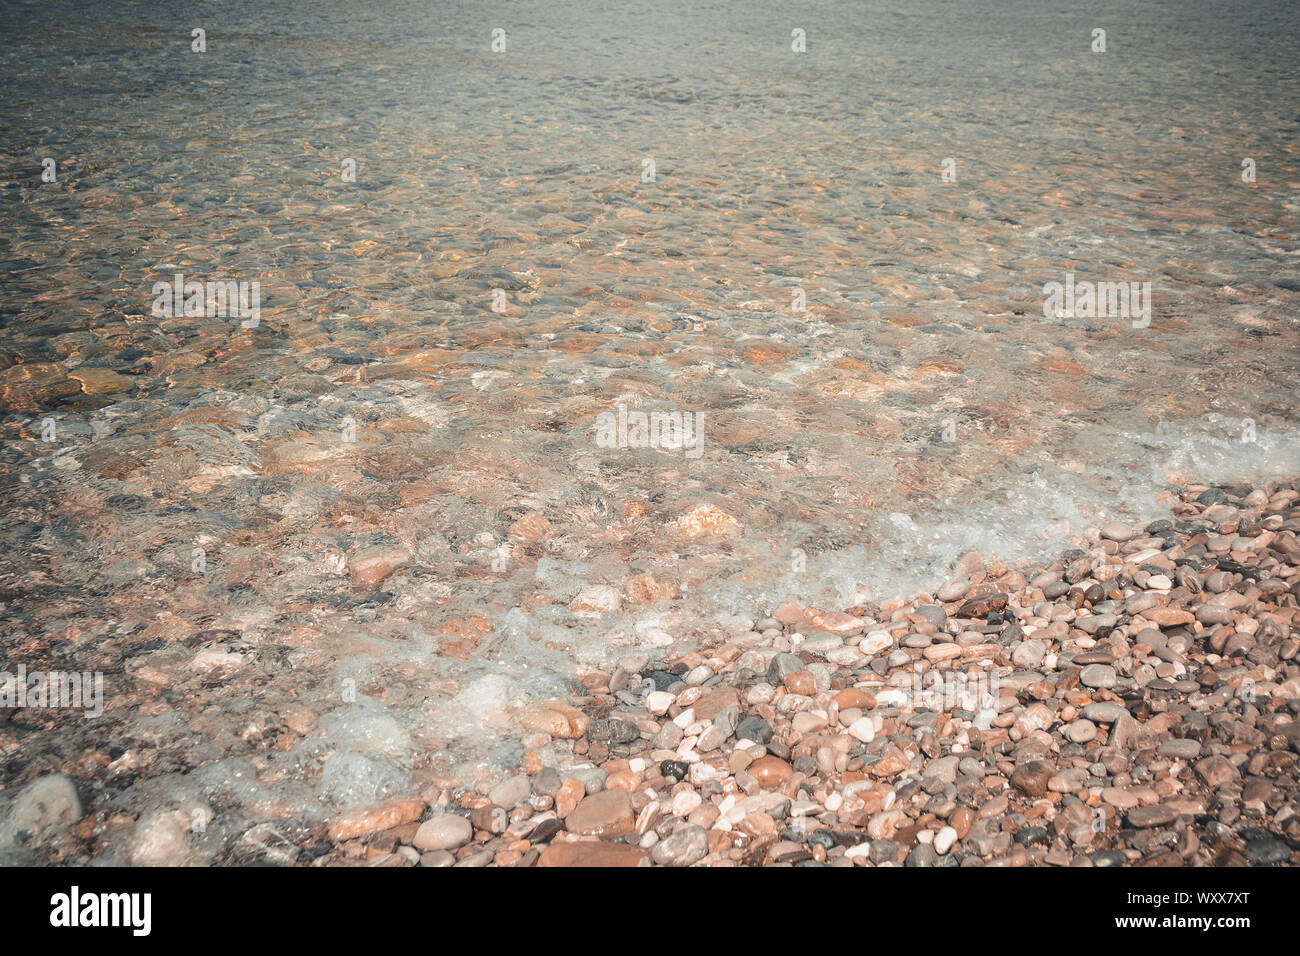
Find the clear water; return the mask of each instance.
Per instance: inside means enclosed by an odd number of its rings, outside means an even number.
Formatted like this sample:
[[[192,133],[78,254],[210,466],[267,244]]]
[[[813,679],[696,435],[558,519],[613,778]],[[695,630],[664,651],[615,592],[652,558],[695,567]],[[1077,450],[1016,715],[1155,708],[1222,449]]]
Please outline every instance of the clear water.
[[[317,789],[328,756],[359,753],[418,779],[508,759],[518,746],[512,707],[666,635],[679,647],[744,626],[787,597],[821,604],[910,594],[944,579],[963,550],[1035,559],[1098,518],[1154,515],[1170,478],[1245,479],[1300,471],[1296,421],[1299,9],[1295,4],[1135,3],[694,3],[373,3],[203,4],[182,15],[167,3],[9,3],[0,25],[0,407],[4,430],[0,570],[7,659],[106,672],[108,709],[97,722],[60,714],[7,728],[5,778],[17,782],[98,748],[147,762],[142,778],[245,759],[272,797],[310,817],[346,789],[351,757]],[[153,284],[175,275],[260,283],[260,322],[151,314]],[[601,446],[597,417],[618,408],[704,414],[704,453]],[[1151,283],[1151,320],[1044,315],[1044,285],[1075,280]],[[645,571],[685,586],[681,597],[585,618],[568,609],[584,586],[625,586]],[[373,545],[402,546],[412,559],[376,588],[354,586],[331,562]],[[95,804],[138,804],[145,781],[88,768]],[[705,504],[735,519],[727,535],[682,536],[676,520]],[[547,517],[549,536],[500,550],[514,521],[531,511]],[[242,656],[222,669],[193,663],[201,646]],[[191,28],[207,29],[207,53],[190,52]],[[57,183],[41,183],[42,158],[57,159]],[[792,29],[806,30],[807,53],[791,52]],[[1107,30],[1105,54],[1091,51],[1095,27]]]

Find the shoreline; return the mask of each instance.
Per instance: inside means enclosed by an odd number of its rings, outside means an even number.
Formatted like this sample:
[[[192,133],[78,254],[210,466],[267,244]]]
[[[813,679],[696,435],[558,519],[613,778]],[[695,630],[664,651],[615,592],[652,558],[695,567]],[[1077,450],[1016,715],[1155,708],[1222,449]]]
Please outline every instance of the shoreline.
[[[414,802],[401,800],[336,817],[329,827],[336,848],[313,865],[1056,865],[1232,865],[1300,862],[1296,761],[1300,748],[1300,642],[1293,634],[1300,617],[1300,484],[1293,480],[1250,487],[1188,485],[1176,492],[1171,514],[1137,530],[1113,521],[1083,533],[1087,543],[1033,574],[996,564],[920,598],[830,612],[784,603],[749,636],[630,669],[582,674],[586,695],[539,703],[520,715],[526,751],[517,773],[464,790],[434,787]]]
[[[1185,485],[1172,491],[1170,512],[1139,529],[1107,520],[1042,568],[1022,561],[986,565],[972,552],[956,568],[964,577],[912,598],[831,610],[784,602],[742,634],[723,634],[710,645],[624,651],[618,667],[575,669],[579,693],[509,711],[522,758],[463,778],[438,777],[432,762],[405,788],[324,817],[294,808],[290,790],[231,816],[207,865],[542,866],[625,865],[1259,865],[1300,862],[1300,608],[1300,478],[1245,485]],[[80,772],[47,773],[12,789],[0,834],[9,854],[66,862],[189,863],[221,803],[192,799],[133,815],[112,792],[88,800]],[[195,763],[194,778],[214,782],[218,764]],[[324,780],[305,763],[303,781]]]

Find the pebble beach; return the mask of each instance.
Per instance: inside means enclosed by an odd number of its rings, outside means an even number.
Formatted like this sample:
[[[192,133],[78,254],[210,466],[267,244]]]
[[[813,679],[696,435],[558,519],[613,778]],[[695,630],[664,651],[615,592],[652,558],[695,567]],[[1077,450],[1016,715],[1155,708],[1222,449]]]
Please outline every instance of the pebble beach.
[[[571,867],[575,866],[1256,867],[1300,865],[1300,465],[1299,100],[1300,9],[1263,0],[1247,16],[1203,0],[1058,10],[1027,2],[716,3],[680,9],[613,3],[245,2],[180,14],[165,2],[18,2],[0,25],[0,866],[69,867]]]
[[[1115,521],[1086,531],[1078,546],[1047,567],[1022,571],[968,557],[969,578],[915,599],[835,610],[783,603],[746,633],[686,656],[630,656],[613,673],[585,672],[582,695],[542,703],[520,717],[534,731],[518,773],[467,792],[432,787],[425,796],[437,813],[422,823],[423,804],[401,801],[332,823],[338,861],[377,866],[675,866],[823,865],[838,866],[1240,866],[1300,863],[1300,819],[1296,815],[1300,737],[1300,609],[1300,488],[1291,484],[1183,489],[1170,517],[1137,529]]]

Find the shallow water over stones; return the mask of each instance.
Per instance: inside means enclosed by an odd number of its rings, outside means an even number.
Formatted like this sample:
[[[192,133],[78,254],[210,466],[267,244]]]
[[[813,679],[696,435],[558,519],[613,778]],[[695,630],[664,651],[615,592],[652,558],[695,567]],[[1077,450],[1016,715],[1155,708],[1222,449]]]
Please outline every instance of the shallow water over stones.
[[[847,3],[812,3],[796,13],[726,3],[665,18],[634,4],[486,4],[469,11],[383,1],[366,5],[223,4],[200,54],[168,4],[33,4],[1,24],[0,301],[0,595],[6,664],[104,674],[104,717],[15,709],[1,729],[6,789],[55,771],[69,773],[106,833],[147,808],[213,818],[179,853],[195,861],[224,856],[254,818],[306,829],[343,808],[516,761],[524,706],[574,690],[583,668],[745,632],[786,598],[834,611],[963,578],[962,554],[1033,559],[1107,517],[1140,522],[1162,510],[1169,480],[1233,481],[1300,473],[1296,401],[1296,8],[1266,3],[1246,18],[1209,4],[1141,4],[1109,28],[1110,50],[1090,52],[1091,12],[995,6],[955,23],[946,5],[916,3],[868,17]],[[175,277],[260,283],[259,318],[153,315],[154,286]],[[1077,281],[1151,282],[1151,320],[1045,315],[1044,284]],[[600,416],[628,412],[701,415],[702,452],[601,443]],[[588,730],[560,703],[528,718],[560,740]],[[808,31],[808,53],[790,51],[794,27]],[[133,851],[107,836],[103,852],[126,860]],[[42,158],[57,160],[57,182],[41,182]],[[1242,158],[1258,161],[1257,182],[1241,181]],[[506,53],[491,52],[494,27],[507,31]]]

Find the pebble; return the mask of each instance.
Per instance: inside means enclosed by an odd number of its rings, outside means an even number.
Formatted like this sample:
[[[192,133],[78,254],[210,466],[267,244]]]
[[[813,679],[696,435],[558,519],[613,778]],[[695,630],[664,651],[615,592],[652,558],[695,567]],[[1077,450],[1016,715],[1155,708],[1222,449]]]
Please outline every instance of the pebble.
[[[1156,752],[1160,756],[1181,760],[1193,760],[1200,755],[1202,748],[1199,741],[1192,739],[1174,739],[1163,743],[1158,747]]]
[[[1083,710],[1083,716],[1093,722],[1105,724],[1112,724],[1121,718],[1128,716],[1128,710],[1121,705],[1108,702],[1094,702],[1086,705]]]
[[[1028,669],[1038,666],[1046,656],[1047,650],[1046,646],[1041,640],[1030,639],[1020,643],[1012,652],[1012,663],[1019,667]]]
[[[1117,674],[1112,666],[1100,664],[1093,664],[1083,668],[1079,675],[1080,682],[1089,687],[1098,688],[1111,688],[1115,686],[1117,681]]]
[[[183,864],[188,854],[187,841],[189,817],[183,813],[162,811],[153,811],[146,814],[138,821],[132,838],[131,861],[133,865],[149,867],[172,866]]]
[[[700,825],[686,824],[677,828],[670,836],[656,844],[652,851],[653,861],[661,865],[682,867],[690,865],[704,858],[709,853],[709,843],[708,832]]]
[[[540,856],[536,865],[540,867],[634,867],[649,864],[650,855],[642,848],[620,844],[601,842],[576,842],[572,843],[551,843]]]
[[[566,829],[578,835],[611,838],[624,835],[634,829],[635,815],[627,790],[604,790],[585,797],[565,818]]]
[[[962,566],[968,581],[933,596],[839,609],[782,605],[772,616],[719,613],[716,632],[678,647],[650,640],[620,654],[612,672],[584,669],[571,697],[532,702],[513,716],[522,767],[489,785],[450,776],[437,757],[421,769],[422,797],[403,797],[417,778],[404,771],[413,739],[369,699],[351,736],[330,751],[315,792],[347,810],[329,818],[327,863],[358,862],[379,866],[794,865],[1012,866],[1287,864],[1300,832],[1293,761],[1300,752],[1300,638],[1293,598],[1300,580],[1300,495],[1289,489],[1208,517],[1182,492],[1168,528],[1144,537],[1106,525],[1046,567]],[[211,852],[170,808],[146,812],[121,837],[122,860],[174,863],[211,862]],[[193,643],[212,660],[202,677],[257,665],[254,623],[222,620]],[[565,540],[555,513],[512,535],[514,560]],[[46,842],[66,856],[85,823],[75,787]],[[492,622],[459,615],[446,625],[447,653],[494,633]],[[313,733],[314,715],[286,710],[281,725],[250,707],[249,735],[266,725]],[[952,699],[919,701],[912,688],[916,674],[939,673]],[[653,604],[645,578],[619,589],[642,614]],[[146,657],[136,679],[161,683],[167,658]],[[269,861],[277,840],[265,832],[240,852]],[[423,550],[379,579],[419,589],[424,573],[397,577]],[[26,814],[23,789],[10,804],[0,839]],[[961,679],[997,678],[991,695],[959,691]],[[196,632],[178,626],[159,647],[183,646]],[[671,613],[650,615],[655,628],[679,632]],[[288,844],[282,863],[319,858]],[[565,595],[584,594],[585,583],[556,580]],[[363,793],[354,777],[363,769],[377,786]],[[570,619],[561,597],[550,604],[561,621]],[[538,564],[540,589],[553,571]],[[50,788],[68,797],[69,778]],[[624,610],[605,600],[602,616]]]
[[[938,831],[935,836],[932,844],[935,852],[940,855],[946,855],[959,838],[957,830],[951,826],[945,826]]]
[[[493,805],[509,810],[524,802],[531,793],[531,783],[527,775],[517,775],[508,778],[497,785],[489,793],[489,799]]]
[[[856,739],[865,743],[870,743],[875,737],[875,728],[873,720],[868,717],[862,717],[852,722],[848,729],[850,734]]]
[[[766,674],[768,683],[779,686],[783,686],[786,677],[790,674],[804,671],[804,662],[800,658],[791,654],[779,653],[773,657]]]
[[[1102,525],[1100,530],[1102,537],[1121,543],[1131,540],[1135,535],[1134,531],[1127,525],[1121,522],[1113,521]]]
[[[674,701],[673,695],[663,691],[654,691],[646,696],[645,702],[648,711],[657,716],[661,716],[667,713]]]
[[[1244,854],[1249,862],[1256,865],[1266,865],[1290,862],[1293,854],[1289,844],[1277,838],[1251,839],[1245,843]]]
[[[1069,724],[1066,729],[1066,736],[1072,742],[1080,744],[1088,743],[1098,736],[1098,728],[1092,721],[1085,719],[1080,719]]]
[[[1054,766],[1046,760],[1034,759],[1016,768],[1011,777],[1011,783],[1019,791],[1031,797],[1040,797],[1046,794],[1048,781],[1054,773]]]
[[[1161,826],[1171,823],[1177,817],[1177,813],[1170,807],[1165,805],[1156,805],[1152,806],[1139,806],[1128,811],[1127,820],[1131,826],[1142,829]]]
[[[415,833],[412,843],[417,850],[427,852],[443,850],[455,850],[468,843],[473,835],[473,828],[469,820],[464,817],[453,814],[443,814],[424,821]]]
[[[758,759],[747,768],[748,773],[758,782],[759,786],[765,789],[774,789],[780,786],[793,772],[793,767],[783,759],[770,755]]]
[[[736,725],[735,734],[736,738],[751,740],[760,744],[767,744],[771,739],[773,732],[771,727],[763,718],[756,716],[747,716]]]
[[[20,789],[11,804],[5,825],[21,842],[39,843],[58,831],[69,829],[81,819],[83,810],[76,787],[71,778],[65,774],[57,773],[39,778]]]
[[[929,867],[934,866],[938,859],[938,853],[931,845],[921,844],[915,847],[908,853],[905,863],[906,867]]]
[[[1195,773],[1208,788],[1217,789],[1238,781],[1240,775],[1236,768],[1225,757],[1215,755],[1205,758],[1195,764]]]

